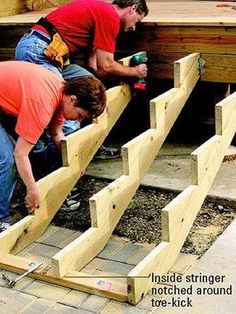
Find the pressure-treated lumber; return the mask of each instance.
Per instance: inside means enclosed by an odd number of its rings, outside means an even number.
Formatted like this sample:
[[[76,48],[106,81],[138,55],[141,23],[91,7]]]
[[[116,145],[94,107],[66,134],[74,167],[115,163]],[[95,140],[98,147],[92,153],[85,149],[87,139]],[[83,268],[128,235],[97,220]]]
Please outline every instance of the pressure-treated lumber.
[[[155,285],[150,274],[159,275],[166,273],[173,265],[187,236],[197,214],[208,192],[223,159],[225,151],[228,147],[236,131],[236,93],[229,96],[216,105],[216,134],[192,153],[191,162],[191,184],[162,210],[162,242],[145,257],[128,275],[127,284],[110,279],[101,280],[87,273],[80,271],[82,267],[95,257],[104,246],[132,197],[183,106],[193,87],[199,78],[198,68],[199,54],[193,54],[176,62],[174,67],[176,77],[173,89],[159,96],[151,101],[151,128],[122,147],[124,174],[90,199],[92,227],[58,253],[52,259],[53,268],[44,274],[42,267],[35,272],[32,277],[58,284],[122,301],[135,304]],[[34,221],[35,217],[28,216],[5,232],[0,235],[1,252],[0,257],[0,268],[23,272],[30,261],[24,258],[7,253],[13,251],[24,238]],[[71,135],[70,140],[64,142],[65,153],[63,159],[68,168],[75,163],[82,160],[79,154],[84,145],[76,142],[75,135]],[[51,193],[55,185],[59,187],[59,178],[54,173],[47,187]],[[48,205],[52,206],[53,202],[58,203],[63,190],[59,190],[59,197],[56,192],[48,201]],[[48,211],[41,211],[36,218],[40,221],[47,220],[50,215]],[[74,169],[70,169],[65,185],[70,187],[70,179],[74,174]],[[97,140],[86,148],[92,154],[93,147],[97,145]],[[39,222],[35,227],[34,232],[43,229]],[[117,97],[111,97],[112,103],[116,102]],[[108,124],[104,123],[105,129],[110,126],[107,119]],[[46,185],[40,192],[45,193]]]
[[[9,0],[1,0],[0,14],[0,18],[3,17],[8,17],[6,16],[22,13],[27,11],[27,7],[25,1],[15,0],[7,1]]]
[[[151,112],[155,113],[152,122],[157,126],[156,129],[150,129],[143,133],[139,136],[122,147],[122,155],[124,163],[124,174],[105,188],[93,196],[90,200],[90,204],[92,227],[84,234],[59,252],[52,258],[55,274],[60,277],[64,276],[71,270],[75,269],[79,270],[100,252],[106,243],[132,198],[142,179],[146,173],[178,115],[199,78],[198,67],[199,54],[193,54],[175,62],[174,70],[176,74],[175,85],[179,86],[158,97],[151,102],[152,107]]]
[[[37,182],[40,193],[40,208],[36,211],[35,215],[21,221],[7,231],[0,234],[0,251],[7,253],[15,253],[20,251],[39,237],[45,230],[71,190],[81,176],[81,172],[85,169],[96,152],[128,103],[131,98],[131,93],[128,85],[124,84],[107,90],[107,110],[92,124],[66,137],[62,144],[63,148],[63,161],[64,167],[62,167]],[[127,63],[130,58],[125,58],[124,62]],[[2,244],[7,243],[7,245]]]
[[[32,11],[38,12],[39,15],[42,10],[43,10],[54,7],[59,6],[67,2],[69,2],[69,0],[54,0],[50,1],[46,0],[10,0],[12,1],[6,0],[1,0],[0,14],[0,18],[2,17],[6,17],[14,15],[19,14],[19,15],[25,12]]]
[[[101,280],[105,284],[101,286],[99,278],[95,278],[91,275],[81,272],[82,267],[95,257],[103,248],[131,199],[177,117],[193,88],[199,78],[198,66],[199,54],[192,54],[176,62],[174,67],[176,75],[175,85],[176,87],[151,101],[151,128],[122,147],[124,174],[90,199],[92,227],[58,253],[51,260],[52,269],[42,274],[42,268],[30,276],[87,292],[91,292],[121,301],[128,301],[134,303],[140,299],[144,292],[140,296],[137,292],[133,297],[134,289],[128,278],[129,285],[111,280]],[[44,210],[38,211],[35,217],[27,217],[11,228],[0,235],[0,267],[18,272],[22,272],[27,269],[28,260],[9,254],[20,250],[37,238],[53,216],[55,209],[64,197],[64,188],[70,189],[75,178],[80,175],[81,167],[85,162],[80,153],[84,148],[92,156],[92,145],[99,145],[99,141],[96,136],[100,137],[104,129],[102,128],[95,132],[90,131],[92,144],[87,142],[83,143],[81,135],[81,142],[76,141],[75,134],[68,137],[63,144],[65,152],[63,156],[64,166],[45,178],[45,182],[40,187],[41,195],[45,195],[44,201]],[[117,113],[112,111],[118,104],[118,96],[122,98],[121,103],[130,98],[129,90],[119,87],[114,90],[118,93],[116,97],[108,97],[111,101],[111,115]],[[110,114],[102,124],[106,130],[109,125]],[[101,124],[99,120],[104,118],[99,117],[95,128]],[[163,242],[161,246],[166,247],[169,243]],[[88,126],[87,129],[93,130],[94,126]],[[86,128],[78,132],[86,133]],[[152,251],[150,255],[156,255],[156,251]],[[64,186],[60,181],[64,179]],[[78,168],[73,168],[76,163]]]
[[[121,302],[127,302],[127,285],[120,281],[116,281],[110,278],[107,280],[102,278],[102,285],[100,279],[90,275],[84,272],[80,272],[76,271],[69,273],[68,276],[61,279],[58,278],[53,275],[53,271],[49,269],[45,271],[45,265],[42,265],[36,270],[32,273],[28,275],[35,279],[46,281],[51,283],[61,285],[73,289],[82,290],[88,293],[94,293],[96,290],[96,294],[101,296],[106,297],[117,300]],[[13,271],[20,274],[24,273],[28,268],[29,263],[33,261],[32,260],[19,256],[14,256],[11,254],[0,253],[0,265],[1,269],[4,269],[9,271]],[[112,289],[108,289],[106,288],[112,286]]]
[[[166,273],[174,263],[187,236],[198,212],[208,192],[221,164],[224,157],[225,150],[228,148],[236,130],[235,122],[236,120],[236,92],[217,104],[216,109],[216,135],[211,138],[192,153],[191,166],[191,185],[189,186],[163,209],[162,214],[162,242],[143,260],[128,274],[128,299],[130,303],[136,304],[150,289],[156,283],[151,280],[150,274],[160,275]],[[137,278],[137,276],[146,276],[146,279]]]
[[[80,272],[80,269],[99,253],[105,244],[128,204],[179,113],[182,108],[199,77],[198,68],[199,54],[193,54],[175,63],[176,79],[174,83],[175,87],[169,91],[151,101],[151,128],[123,146],[122,150],[124,169],[124,174],[90,199],[91,209],[92,227],[58,253],[52,259],[53,268],[45,276],[40,273],[32,274],[33,277],[70,287],[116,299],[122,301],[128,301],[134,305],[142,298],[155,283],[151,281],[151,273],[158,275],[165,273],[172,267],[209,189],[221,163],[225,152],[235,132],[236,108],[236,93],[227,97],[216,106],[216,135],[192,153],[192,164],[191,168],[192,178],[191,185],[187,188],[162,210],[162,242],[128,274],[127,285],[112,280],[102,281],[106,286],[101,287],[99,278],[95,279],[92,275]],[[22,271],[26,266],[22,267],[22,259],[3,252],[0,256],[0,267],[7,269],[11,266],[17,271]],[[69,165],[79,158],[75,152],[65,154],[64,161]],[[11,247],[11,241],[7,238],[3,238],[7,247]],[[24,224],[26,225],[32,221],[25,219]],[[14,228],[15,234],[19,232],[19,228]],[[67,149],[70,150],[70,145],[66,145]],[[75,142],[71,142],[72,146],[74,148]],[[12,259],[11,264],[8,258]]]

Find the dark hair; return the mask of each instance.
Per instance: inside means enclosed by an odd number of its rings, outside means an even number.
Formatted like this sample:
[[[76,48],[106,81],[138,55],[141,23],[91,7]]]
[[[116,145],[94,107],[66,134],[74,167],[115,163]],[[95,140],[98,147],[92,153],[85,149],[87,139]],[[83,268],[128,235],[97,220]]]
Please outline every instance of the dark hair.
[[[80,107],[86,110],[90,113],[92,118],[99,116],[104,110],[106,105],[106,91],[104,86],[101,81],[96,78],[92,76],[85,76],[81,77],[77,77],[66,82],[65,84],[64,93],[67,95],[75,95],[78,101],[76,105],[78,107]]]
[[[114,4],[121,8],[125,8],[134,5],[132,4],[136,4],[137,6],[136,13],[137,11],[139,15],[140,14],[144,13],[146,17],[147,13],[148,15],[149,10],[148,8],[145,0],[115,0],[111,3]]]

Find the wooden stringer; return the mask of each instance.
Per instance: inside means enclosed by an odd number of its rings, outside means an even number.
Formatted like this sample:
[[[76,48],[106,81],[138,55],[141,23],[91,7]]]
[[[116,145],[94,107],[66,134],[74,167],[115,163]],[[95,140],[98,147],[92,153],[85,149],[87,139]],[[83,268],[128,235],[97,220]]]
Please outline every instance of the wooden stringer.
[[[60,207],[63,203],[65,199],[79,179],[82,171],[86,169],[89,163],[115,123],[131,99],[131,94],[130,87],[126,84],[107,89],[107,109],[93,123],[82,129],[66,137],[62,142],[62,152],[63,166],[37,182],[39,188],[41,204],[35,215],[29,215],[17,223],[8,230],[0,234],[0,251],[13,254],[19,252],[39,237],[45,230]],[[120,61],[127,66],[131,57],[127,57]]]
[[[149,291],[154,284],[151,279],[151,274],[161,275],[167,273],[174,263],[188,234],[196,216],[209,190],[223,160],[225,153],[229,146],[236,131],[236,92],[227,97],[216,105],[215,113],[216,125],[216,135],[212,137],[191,154],[191,184],[181,193],[168,204],[162,211],[162,242],[133,269],[128,275],[128,299],[130,303],[135,304]]]
[[[92,224],[88,230],[52,257],[51,262],[52,268],[45,273],[43,266],[31,274],[32,277],[88,292],[135,304],[145,295],[152,286],[149,275],[152,271],[156,274],[167,272],[173,264],[187,235],[196,214],[220,165],[224,151],[235,131],[233,124],[229,119],[230,115],[233,111],[233,96],[227,97],[225,101],[229,109],[222,110],[226,106],[218,105],[217,119],[218,123],[216,139],[208,141],[203,148],[199,148],[194,154],[193,170],[197,174],[193,177],[194,183],[176,198],[163,211],[162,219],[163,237],[163,242],[158,246],[128,274],[126,283],[113,279],[109,280],[103,279],[103,286],[100,279],[81,271],[84,266],[95,257],[104,247],[147,171],[199,78],[198,64],[199,54],[195,53],[174,62],[175,77],[174,88],[150,101],[151,109],[151,128],[122,147],[122,153],[124,169],[123,175],[96,194],[90,200],[90,208]],[[39,237],[45,229],[80,175],[80,171],[84,169],[101,143],[100,137],[104,135],[120,113],[117,108],[128,102],[131,96],[127,85],[114,88],[108,91],[109,109],[109,116],[105,113],[98,119],[98,123],[87,127],[79,131],[80,137],[75,134],[68,136],[64,144],[67,152],[64,156],[64,164],[68,167],[62,167],[39,182],[40,191],[43,196],[43,203],[36,215],[27,217],[0,235],[0,268],[15,271],[20,273],[26,270],[29,260],[16,254]],[[211,150],[213,146],[217,146],[217,154]]]

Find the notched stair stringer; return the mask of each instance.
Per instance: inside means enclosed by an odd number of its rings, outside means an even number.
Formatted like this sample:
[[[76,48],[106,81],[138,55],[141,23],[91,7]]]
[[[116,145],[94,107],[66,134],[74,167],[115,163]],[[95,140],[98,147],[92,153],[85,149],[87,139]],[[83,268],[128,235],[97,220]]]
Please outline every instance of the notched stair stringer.
[[[162,242],[145,257],[128,275],[128,299],[130,303],[135,304],[156,284],[152,281],[151,274],[160,275],[167,273],[173,265],[190,230],[198,212],[207,194],[223,160],[225,152],[229,146],[236,130],[236,92],[223,100],[216,105],[215,115],[216,119],[216,135],[211,138],[198,148],[191,154],[191,184],[162,210]],[[147,277],[141,279],[140,277]]]
[[[195,53],[176,61],[175,65],[176,77],[179,86],[159,96],[151,101],[151,109],[152,115],[151,120],[152,128],[143,133],[122,147],[122,153],[124,168],[124,174],[95,195],[90,200],[90,209],[91,213],[92,227],[86,232],[86,236],[82,235],[67,247],[56,254],[53,258],[54,268],[57,276],[62,277],[66,275],[70,270],[80,270],[102,250],[120,219],[132,198],[140,183],[150,166],[158,151],[174,123],[199,78],[198,67],[199,54]],[[185,76],[183,75],[182,66],[185,70]],[[94,231],[90,233],[90,229]]]
[[[123,148],[124,174],[104,189],[91,198],[91,207],[92,227],[81,236],[71,243],[52,258],[54,268],[44,275],[36,271],[36,274],[32,274],[33,277],[63,285],[88,292],[92,292],[122,301],[127,301],[127,294],[128,292],[129,302],[134,303],[140,298],[137,292],[133,300],[131,297],[136,290],[132,288],[132,282],[128,281],[126,287],[126,292],[124,285],[119,286],[115,281],[112,285],[112,289],[100,286],[99,281],[93,279],[78,271],[90,260],[97,255],[105,245],[109,237],[123,213],[155,156],[185,103],[199,77],[197,66],[199,54],[193,54],[175,62],[176,80],[178,77],[178,86],[151,101],[151,129],[147,131],[128,143]],[[22,269],[26,267],[26,260],[16,256],[12,262],[15,266],[11,266],[16,269]],[[0,266],[6,269],[9,265],[8,261],[12,255],[4,253],[0,255]],[[65,155],[65,163],[72,163],[79,159],[78,154],[68,154]],[[186,70],[186,76],[183,75],[184,80],[182,80],[179,67],[185,66]],[[11,251],[10,243],[7,250]],[[26,224],[32,222],[27,220]]]

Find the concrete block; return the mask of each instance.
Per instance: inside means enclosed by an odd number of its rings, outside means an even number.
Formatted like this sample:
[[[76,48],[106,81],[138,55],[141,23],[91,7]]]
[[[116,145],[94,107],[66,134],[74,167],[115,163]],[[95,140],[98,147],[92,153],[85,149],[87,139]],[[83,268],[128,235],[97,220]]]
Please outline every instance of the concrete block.
[[[149,310],[141,309],[137,308],[137,306],[130,305],[125,303],[119,303],[114,301],[110,301],[101,311],[100,314],[114,313],[115,314],[147,314],[151,312]]]
[[[79,237],[82,233],[82,232],[77,231],[75,232],[65,239],[61,241],[61,242],[57,244],[57,247],[61,249],[65,247],[67,245],[72,242]]]
[[[9,300],[14,299],[19,292],[11,289],[9,288],[0,287],[0,301],[5,302],[5,303]]]
[[[82,272],[89,273],[96,271],[96,269],[99,269],[99,265],[101,265],[104,261],[105,260],[95,257],[92,261],[87,264],[82,270]]]
[[[35,296],[48,299],[58,301],[56,302],[60,302],[63,297],[71,291],[69,288],[62,287],[50,284],[45,283],[40,281],[34,281],[33,283],[24,289],[24,292],[28,293]]]
[[[32,303],[37,299],[36,297],[19,292],[15,296],[8,300],[5,304],[0,307],[0,311],[2,314],[5,313],[7,314],[12,313],[19,313],[25,309],[23,308],[25,308]]]
[[[155,298],[152,295],[148,294],[136,305],[136,309],[137,308],[149,311],[153,310],[153,308],[151,300]],[[157,299],[156,296],[155,299]]]
[[[49,309],[53,308],[56,304],[56,302],[54,301],[49,300],[42,298],[37,298],[36,301],[33,302],[24,309],[21,313],[24,314],[41,314],[46,313]]]
[[[72,307],[60,304],[56,304],[53,308],[46,312],[52,314],[64,313],[73,314],[91,314],[92,312],[86,310],[74,308]]]
[[[224,275],[231,280],[234,285],[236,285],[236,278],[234,270],[234,264],[231,262],[236,260],[236,249],[235,251],[236,244],[236,218],[233,221],[219,237],[208,250],[199,261],[199,262],[194,269],[194,271],[202,271],[209,274],[213,272],[218,273]]]
[[[116,240],[109,240],[106,245],[104,249],[97,255],[97,257],[105,259],[106,258],[107,260],[110,256],[112,254],[117,251],[120,247],[124,245],[124,242],[123,242]]]
[[[80,309],[83,309],[91,311],[91,312],[100,313],[100,312],[109,301],[107,298],[99,297],[101,296],[91,295],[81,304]]]
[[[15,290],[21,291],[25,289],[27,287],[34,282],[34,279],[30,277],[25,277],[23,278],[17,282],[15,286],[12,288]]]
[[[97,269],[103,271],[111,272],[117,274],[122,275],[126,275],[133,269],[133,265],[125,264],[126,263],[122,263],[115,261],[105,260],[100,264],[99,264]]]
[[[136,265],[140,262],[150,253],[152,249],[150,248],[142,247],[137,253],[130,258],[128,259],[127,263],[129,264]]]
[[[42,241],[40,242],[46,245],[55,246],[55,247],[61,242],[69,237],[74,233],[76,233],[72,230],[64,228],[61,228],[55,232],[54,233],[50,235]]]
[[[61,229],[60,228],[60,227],[55,226],[53,225],[49,225],[48,227],[41,237],[38,238],[35,242],[39,243],[43,243],[44,240],[51,236],[51,235]]]
[[[221,314],[226,314],[224,313],[231,314],[235,314],[236,312],[236,307],[235,296],[210,295],[200,296],[194,295],[190,298],[192,299],[193,309],[199,313],[206,313],[206,304],[207,306],[207,313],[210,314],[216,314],[214,313]]]
[[[39,243],[35,243],[37,244],[30,245],[25,251],[24,249],[24,253],[20,254],[21,256],[25,256],[25,253],[27,253],[31,255],[47,257],[51,257],[55,255],[60,249],[55,247],[50,246]]]
[[[197,255],[180,253],[175,263],[171,269],[170,268],[170,272],[180,274],[185,274],[187,270],[188,270],[196,264],[199,258],[199,256]]]
[[[71,306],[75,307],[79,307],[89,296],[87,293],[75,290],[72,290],[61,299],[60,303]]]
[[[137,253],[142,247],[143,246],[131,243],[126,243],[122,246],[112,254],[109,257],[110,260],[126,263],[127,263],[127,261]]]

